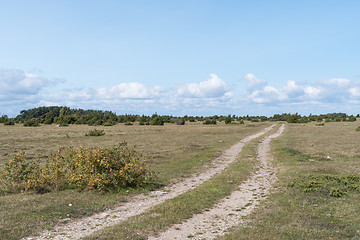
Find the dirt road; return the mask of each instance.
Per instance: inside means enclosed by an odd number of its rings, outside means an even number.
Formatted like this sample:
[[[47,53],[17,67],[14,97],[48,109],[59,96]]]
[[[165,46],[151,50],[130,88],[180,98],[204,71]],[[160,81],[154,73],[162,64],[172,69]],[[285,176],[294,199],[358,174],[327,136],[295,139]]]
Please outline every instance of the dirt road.
[[[193,175],[171,186],[165,187],[163,191],[154,191],[147,195],[141,194],[131,198],[124,204],[113,209],[80,219],[75,220],[64,224],[60,224],[54,227],[54,230],[50,231],[44,231],[37,236],[24,238],[23,240],[34,240],[47,239],[62,240],[79,239],[105,227],[110,226],[125,220],[130,217],[140,214],[151,207],[167,200],[175,197],[197,187],[198,186],[226,168],[234,161],[241,151],[244,145],[254,139],[263,135],[272,129],[276,125],[272,125],[258,133],[245,138],[227,150],[219,157],[213,160],[207,168],[208,170],[202,173]]]
[[[226,230],[231,227],[241,224],[243,221],[243,217],[251,213],[254,208],[270,193],[271,186],[277,179],[274,167],[270,164],[271,156],[269,155],[270,149],[270,144],[271,140],[279,136],[284,131],[284,125],[282,125],[277,132],[265,138],[258,146],[258,159],[261,165],[258,171],[253,174],[250,178],[239,186],[239,190],[235,191],[228,197],[220,201],[214,208],[197,215],[181,224],[177,224],[172,227],[158,236],[149,238],[149,240],[161,239],[162,240],[185,239],[213,239],[220,235],[224,235]]]

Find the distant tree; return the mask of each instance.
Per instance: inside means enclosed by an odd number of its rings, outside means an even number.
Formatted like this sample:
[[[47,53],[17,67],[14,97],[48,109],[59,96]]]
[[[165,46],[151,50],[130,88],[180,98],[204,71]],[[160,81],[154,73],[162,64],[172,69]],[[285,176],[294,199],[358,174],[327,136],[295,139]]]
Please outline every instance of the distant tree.
[[[231,124],[232,123],[232,119],[231,115],[228,115],[225,120],[225,124]]]

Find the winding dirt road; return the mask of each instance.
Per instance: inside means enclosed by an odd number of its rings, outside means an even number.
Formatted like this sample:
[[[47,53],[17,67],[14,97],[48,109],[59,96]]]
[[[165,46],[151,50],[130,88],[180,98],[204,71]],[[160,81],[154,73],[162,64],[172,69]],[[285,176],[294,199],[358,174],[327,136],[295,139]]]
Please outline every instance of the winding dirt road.
[[[164,188],[164,191],[154,191],[147,195],[141,194],[133,197],[122,205],[110,210],[106,211],[87,217],[71,221],[65,224],[60,224],[54,227],[53,231],[46,231],[42,232],[37,236],[24,238],[23,240],[38,240],[43,239],[66,240],[78,239],[101,229],[118,223],[124,221],[130,217],[140,214],[151,207],[195,188],[215,175],[220,172],[233,163],[241,151],[244,145],[254,139],[263,135],[272,129],[276,125],[272,125],[258,133],[247,137],[237,143],[227,150],[219,157],[212,161],[207,168],[208,170],[202,173],[193,175],[173,185]],[[250,181],[246,184],[239,187],[245,190],[245,185],[249,186],[249,188],[246,193],[246,203],[253,199],[254,205],[256,201],[253,195],[254,193],[250,185],[256,185],[259,181],[264,182],[263,186],[271,185],[272,181],[267,178],[261,177],[269,171],[270,167],[265,164],[261,170],[261,174],[256,172],[255,177],[251,178],[254,183]],[[176,234],[172,236],[164,233],[164,237],[152,239],[174,239],[174,236],[179,236],[180,232],[176,231]],[[215,208],[232,210],[232,207],[225,205],[220,206]],[[209,211],[217,214],[216,209]],[[186,231],[185,225],[180,227]],[[238,198],[243,198],[243,195],[237,197],[234,201]],[[243,210],[241,214],[245,212],[249,210]],[[234,194],[230,195],[232,199]],[[181,237],[177,239],[185,239]],[[245,194],[244,191],[240,194]],[[202,238],[206,237],[203,234]],[[261,190],[265,193],[267,191]],[[268,182],[270,184],[264,184]],[[265,180],[260,180],[262,178]],[[170,236],[170,238],[165,236]]]
[[[269,154],[270,150],[270,144],[271,140],[281,135],[284,129],[284,125],[282,125],[277,132],[265,138],[258,146],[258,159],[260,163],[260,167],[258,171],[253,174],[250,178],[239,186],[239,190],[235,191],[228,197],[222,200],[213,208],[200,214],[194,216],[181,224],[176,224],[166,231],[155,237],[150,237],[149,240],[161,239],[162,240],[187,239],[213,239],[220,235],[224,235],[226,230],[231,227],[241,224],[243,221],[243,217],[249,215],[259,203],[262,200],[270,193],[271,187],[277,179],[274,168],[270,162],[272,158]]]

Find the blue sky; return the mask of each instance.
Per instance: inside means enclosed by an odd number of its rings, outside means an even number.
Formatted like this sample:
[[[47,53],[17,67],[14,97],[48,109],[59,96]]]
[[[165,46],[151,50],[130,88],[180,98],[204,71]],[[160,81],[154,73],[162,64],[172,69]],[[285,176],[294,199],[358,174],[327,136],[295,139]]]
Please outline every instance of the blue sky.
[[[307,1],[214,1],[208,0],[186,1],[167,1],[163,0],[145,1],[86,1],[15,0],[1,2],[0,16],[0,114],[17,115],[21,110],[40,106],[65,105],[74,108],[111,110],[119,114],[144,114],[201,115],[225,114],[246,115],[270,115],[287,112],[306,114],[315,114],[333,112],[360,113],[360,29],[359,1],[333,1],[329,0]]]

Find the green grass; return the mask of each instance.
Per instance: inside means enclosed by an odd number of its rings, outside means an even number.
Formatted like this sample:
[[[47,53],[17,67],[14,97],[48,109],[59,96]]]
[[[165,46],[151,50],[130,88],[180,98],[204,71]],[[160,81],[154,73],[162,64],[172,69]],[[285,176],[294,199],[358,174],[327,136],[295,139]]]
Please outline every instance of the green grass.
[[[168,124],[164,126],[126,126],[122,124],[102,128],[107,135],[96,137],[86,137],[84,134],[95,128],[87,125],[71,125],[65,128],[60,128],[53,125],[45,125],[35,128],[27,128],[20,125],[10,126],[0,125],[0,168],[3,163],[11,158],[12,154],[24,150],[28,156],[36,160],[38,156],[45,158],[52,151],[62,147],[71,146],[76,147],[113,146],[125,140],[131,145],[135,145],[137,150],[143,153],[144,159],[149,165],[151,169],[157,173],[161,184],[168,184],[195,172],[200,172],[204,170],[202,166],[210,161],[221,152],[246,136],[253,134],[270,125],[270,123],[248,123],[244,125],[226,125],[222,123],[212,126],[206,126],[200,123],[188,123],[183,126]],[[61,191],[63,192],[53,192],[40,195],[32,193],[15,194],[0,196],[0,239],[17,239],[34,234],[42,229],[50,229],[58,222],[67,217],[75,218],[94,213],[112,207],[125,199],[127,193],[109,194],[97,194],[93,192]],[[130,194],[136,194],[134,189]],[[68,207],[71,202],[72,208]]]
[[[104,229],[84,238],[85,240],[104,239],[132,239],[135,235],[140,239],[146,239],[148,235],[153,235],[165,230],[174,224],[180,223],[190,218],[195,214],[205,211],[211,208],[221,199],[231,194],[242,182],[248,178],[249,174],[255,170],[257,162],[256,159],[256,144],[258,139],[252,140],[252,142],[245,146],[235,162],[221,173],[193,190],[157,205],[139,216],[135,216],[120,224]]]
[[[278,191],[274,193],[252,214],[248,217],[248,221],[245,227],[236,227],[232,229],[231,233],[218,239],[356,239],[360,239],[360,204],[358,200],[360,196],[358,176],[360,171],[360,154],[359,150],[360,134],[354,130],[357,124],[351,123],[329,123],[320,128],[311,124],[288,124],[284,135],[275,140],[272,149],[279,167],[279,180],[276,186]]]

